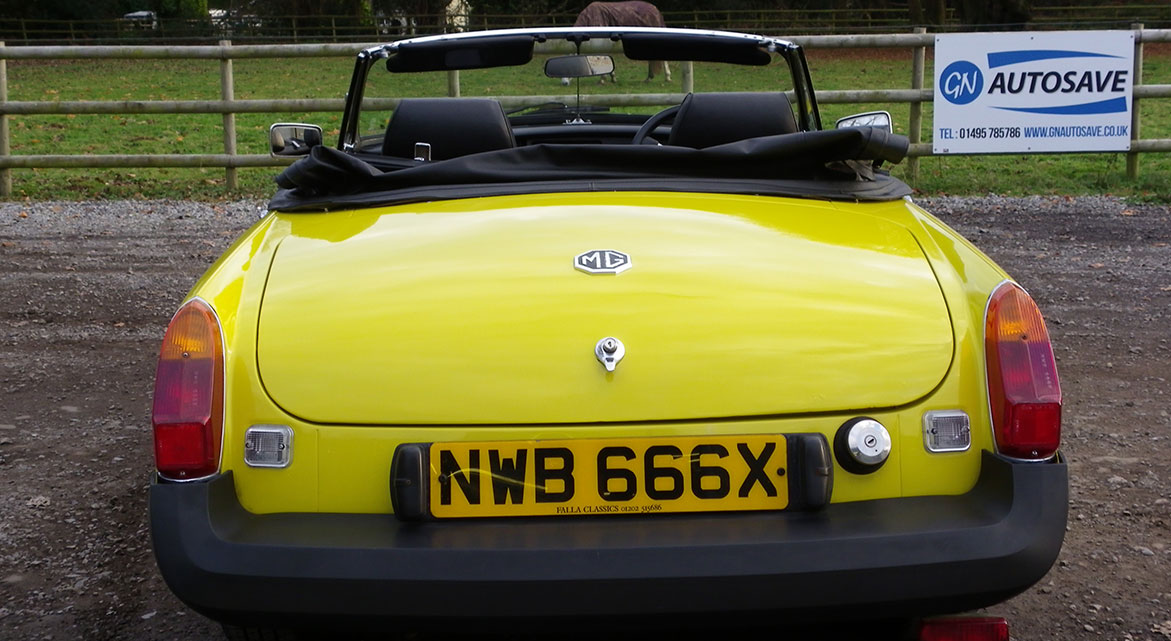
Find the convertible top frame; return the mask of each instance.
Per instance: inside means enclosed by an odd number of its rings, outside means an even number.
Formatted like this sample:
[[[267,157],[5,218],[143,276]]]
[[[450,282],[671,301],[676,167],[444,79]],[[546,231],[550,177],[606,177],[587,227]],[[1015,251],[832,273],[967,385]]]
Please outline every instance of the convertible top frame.
[[[407,39],[365,49],[358,54],[349,89],[337,149],[348,152],[357,151],[359,141],[358,120],[367,76],[377,61],[393,57],[400,52],[426,50],[428,62],[457,59],[450,68],[433,64],[412,68],[410,64],[401,65],[395,72],[453,69],[469,69],[522,64],[531,59],[532,51],[514,60],[474,55],[480,42],[487,49],[506,39],[515,47],[517,39],[530,38],[533,45],[557,39],[577,43],[593,39],[607,39],[621,43],[631,35],[630,42],[638,42],[636,55],[631,59],[696,60],[737,64],[761,64],[745,57],[754,48],[768,56],[779,55],[786,61],[792,75],[799,127],[803,131],[816,131],[822,128],[820,117],[803,50],[798,45],[782,39],[732,32],[667,28],[623,27],[599,28],[528,28],[446,34]]]

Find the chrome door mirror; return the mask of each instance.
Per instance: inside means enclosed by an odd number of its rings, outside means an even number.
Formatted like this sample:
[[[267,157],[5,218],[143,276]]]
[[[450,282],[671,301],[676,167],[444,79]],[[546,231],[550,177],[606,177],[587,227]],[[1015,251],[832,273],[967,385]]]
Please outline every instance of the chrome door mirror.
[[[552,78],[578,78],[600,76],[614,73],[614,59],[608,55],[573,55],[568,56],[553,57],[547,60],[544,68],[546,76]]]
[[[269,130],[269,138],[270,154],[275,157],[291,157],[308,155],[311,148],[322,144],[322,128],[316,125],[296,123],[278,123],[272,125]]]
[[[882,111],[869,112],[851,115],[837,120],[835,128],[869,127],[876,127],[884,129],[888,132],[893,132],[892,118],[889,112]]]

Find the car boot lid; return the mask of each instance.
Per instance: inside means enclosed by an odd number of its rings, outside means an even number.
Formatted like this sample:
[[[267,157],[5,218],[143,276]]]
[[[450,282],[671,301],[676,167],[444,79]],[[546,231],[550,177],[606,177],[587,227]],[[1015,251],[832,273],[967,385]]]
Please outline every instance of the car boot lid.
[[[261,309],[257,356],[260,376],[269,395],[288,412],[307,421],[340,424],[526,424],[674,420],[847,411],[904,405],[923,397],[939,384],[952,362],[953,340],[947,308],[932,270],[914,237],[902,225],[831,204],[807,200],[674,194],[621,193],[488,198],[321,215],[287,215],[292,227],[274,257]]]

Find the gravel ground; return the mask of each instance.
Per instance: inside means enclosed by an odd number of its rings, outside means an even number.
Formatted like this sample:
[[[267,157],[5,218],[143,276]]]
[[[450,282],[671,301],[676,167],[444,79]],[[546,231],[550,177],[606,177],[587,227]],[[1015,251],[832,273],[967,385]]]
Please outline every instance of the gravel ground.
[[[154,363],[165,323],[194,280],[239,232],[258,218],[259,202],[0,203],[0,639],[218,639],[218,628],[176,602],[160,579],[150,549],[145,502],[151,467],[149,409]],[[1031,291],[1047,316],[1061,368],[1065,398],[1065,450],[1072,468],[1070,527],[1059,562],[1045,579],[1024,595],[990,610],[1008,617],[1017,639],[1171,640],[1171,423],[1168,378],[1171,366],[1171,208],[1131,204],[1112,198],[936,198],[922,203],[981,247]]]

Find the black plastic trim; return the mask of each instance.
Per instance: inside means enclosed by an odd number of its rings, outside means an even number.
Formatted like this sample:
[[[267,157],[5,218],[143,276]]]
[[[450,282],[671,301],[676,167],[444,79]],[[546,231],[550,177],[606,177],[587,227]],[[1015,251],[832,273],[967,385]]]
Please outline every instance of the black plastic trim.
[[[156,557],[165,580],[179,598],[205,615],[227,622],[282,622],[316,616],[393,619],[418,625],[583,620],[601,616],[671,617],[719,613],[764,614],[795,622],[842,612],[875,613],[886,618],[947,613],[987,606],[1009,598],[1041,579],[1055,561],[1065,532],[1069,479],[1064,462],[1019,465],[985,452],[978,484],[965,495],[904,498],[833,504],[818,512],[802,512],[402,523],[390,515],[312,514],[251,514],[239,504],[230,472],[205,483],[152,485],[150,498],[151,528]]]

